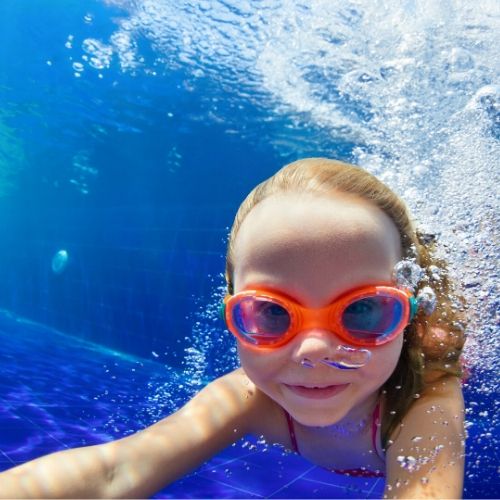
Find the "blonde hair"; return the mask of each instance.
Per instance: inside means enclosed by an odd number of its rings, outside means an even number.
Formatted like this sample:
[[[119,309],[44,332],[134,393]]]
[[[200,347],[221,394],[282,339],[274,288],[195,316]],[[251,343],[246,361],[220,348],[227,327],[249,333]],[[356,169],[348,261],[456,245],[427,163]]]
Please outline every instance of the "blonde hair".
[[[284,167],[271,177],[254,188],[240,206],[230,232],[226,262],[226,276],[228,292],[233,294],[234,248],[235,240],[242,223],[250,211],[263,200],[275,194],[290,192],[302,193],[307,192],[329,196],[339,192],[351,194],[369,201],[382,210],[391,218],[400,235],[404,258],[414,258],[425,272],[424,283],[432,287],[437,297],[437,307],[429,317],[420,311],[405,330],[403,348],[396,368],[382,388],[386,395],[386,403],[382,423],[382,432],[384,447],[415,399],[425,387],[429,378],[447,374],[462,377],[462,369],[459,358],[464,342],[464,327],[461,314],[464,308],[464,300],[454,293],[445,262],[435,256],[435,238],[422,234],[414,227],[405,203],[390,189],[375,177],[363,169],[338,161],[322,158],[309,158],[294,162]]]

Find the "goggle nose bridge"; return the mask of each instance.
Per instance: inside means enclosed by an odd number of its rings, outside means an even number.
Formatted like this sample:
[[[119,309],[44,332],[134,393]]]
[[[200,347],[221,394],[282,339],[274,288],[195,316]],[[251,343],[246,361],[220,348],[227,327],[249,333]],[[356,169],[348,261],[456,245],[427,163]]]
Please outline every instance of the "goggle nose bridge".
[[[338,327],[334,314],[335,304],[331,304],[322,308],[306,308],[302,306],[296,306],[298,315],[298,319],[297,330],[302,331],[317,327],[324,329],[332,330],[332,326],[334,328]]]

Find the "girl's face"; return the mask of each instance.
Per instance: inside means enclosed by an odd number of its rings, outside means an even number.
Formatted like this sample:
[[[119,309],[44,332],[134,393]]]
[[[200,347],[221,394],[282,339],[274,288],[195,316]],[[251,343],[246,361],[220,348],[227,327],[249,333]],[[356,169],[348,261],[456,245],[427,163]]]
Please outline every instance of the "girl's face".
[[[393,267],[401,258],[401,244],[397,228],[385,213],[370,203],[354,196],[340,193],[333,197],[288,193],[270,197],[259,204],[247,215],[236,238],[234,252],[234,282],[235,292],[261,287],[285,294],[304,306],[315,308],[324,307],[349,290],[366,285],[391,283]],[[240,362],[249,378],[265,393],[285,409],[301,424],[311,426],[325,426],[336,422],[347,416],[354,419],[365,414],[373,403],[379,389],[395,369],[402,349],[403,335],[381,346],[371,348],[372,354],[370,361],[362,368],[351,370],[339,370],[318,362],[331,355],[339,344],[346,345],[331,331],[319,328],[311,328],[301,332],[288,343],[278,348],[257,350],[239,343]],[[320,392],[310,388],[337,386],[332,395],[317,397]],[[300,364],[305,357],[316,365],[310,369]]]

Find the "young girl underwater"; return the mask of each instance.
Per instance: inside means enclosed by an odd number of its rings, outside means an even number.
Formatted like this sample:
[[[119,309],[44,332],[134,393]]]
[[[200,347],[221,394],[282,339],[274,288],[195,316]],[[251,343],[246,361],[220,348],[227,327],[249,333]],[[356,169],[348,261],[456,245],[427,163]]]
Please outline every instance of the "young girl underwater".
[[[463,304],[454,293],[444,263],[433,256],[434,237],[416,232],[404,203],[380,181],[362,169],[332,160],[316,158],[292,162],[253,190],[239,208],[229,239],[226,272],[228,294],[221,309],[228,328],[236,337],[242,367],[210,383],[176,413],[133,435],[100,445],[62,451],[32,461],[0,474],[0,498],[84,497],[149,497],[243,436],[253,434],[297,452],[313,463],[338,473],[386,478],[385,498],[456,498],[462,495],[464,459],[464,410],[460,382],[462,372],[459,357],[464,341]]]

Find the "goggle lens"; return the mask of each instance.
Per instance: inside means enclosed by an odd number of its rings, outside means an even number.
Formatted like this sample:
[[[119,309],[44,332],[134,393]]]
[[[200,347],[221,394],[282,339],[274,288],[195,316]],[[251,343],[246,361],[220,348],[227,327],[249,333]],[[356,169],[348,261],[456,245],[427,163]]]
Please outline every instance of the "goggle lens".
[[[286,308],[278,303],[267,297],[243,297],[232,309],[234,324],[245,338],[252,343],[257,344],[263,343],[270,344],[279,341],[284,334],[288,331],[291,323],[291,318]]]
[[[386,295],[376,295],[357,300],[348,305],[344,310],[341,317],[343,327],[348,331],[350,335],[359,340],[378,340],[391,334],[400,322],[404,313],[404,308],[401,300],[395,297]]]

